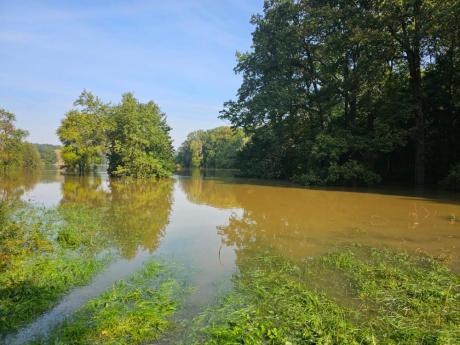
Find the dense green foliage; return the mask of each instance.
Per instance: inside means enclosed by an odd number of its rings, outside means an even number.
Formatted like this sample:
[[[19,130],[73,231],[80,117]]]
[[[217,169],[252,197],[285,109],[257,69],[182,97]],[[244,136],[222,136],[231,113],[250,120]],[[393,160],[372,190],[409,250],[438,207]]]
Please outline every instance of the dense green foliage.
[[[110,289],[97,298],[88,302],[84,307],[77,311],[72,320],[66,321],[53,330],[48,338],[40,339],[33,342],[31,344],[125,344],[144,344],[158,339],[171,325],[170,316],[175,312],[180,299],[180,295],[183,289],[178,280],[172,277],[163,277],[167,268],[154,261],[148,261],[140,271],[132,275],[128,281],[119,281]]]
[[[100,163],[106,148],[106,134],[108,123],[108,116],[109,106],[87,91],[83,91],[80,96],[74,103],[75,108],[68,112],[62,121],[61,125],[57,131],[59,138],[63,144],[62,157],[66,165],[67,169],[77,171],[80,175],[86,172],[93,166]]]
[[[460,27],[459,22],[460,6],[458,1],[409,0],[355,1],[327,0],[265,0],[263,14],[254,16],[253,50],[239,55],[235,71],[242,74],[243,80],[236,100],[227,102],[221,114],[222,118],[230,120],[233,126],[243,128],[251,138],[240,156],[239,165],[245,174],[260,177],[292,179],[305,184],[370,184],[382,181],[413,181],[419,184],[437,182],[446,176],[450,167],[460,159]]]
[[[15,115],[3,109],[0,109],[0,163],[4,169],[14,165],[20,164],[20,159],[22,151],[24,138],[27,136],[27,132],[19,129],[15,128],[14,123],[15,119]]]
[[[14,114],[0,108],[0,168],[5,172],[13,168],[23,167],[24,168],[35,168],[39,167],[41,163],[40,158],[40,154],[34,145],[26,142],[24,140],[28,134],[26,131],[16,128],[14,123],[16,118]]]
[[[208,130],[201,130],[190,133],[180,147],[177,156],[177,163],[184,167],[219,168],[223,169],[236,168],[236,158],[238,154],[244,146],[247,140],[242,129],[233,130],[229,127],[223,126]]]
[[[121,103],[117,106],[113,108],[113,112],[111,116],[112,126],[109,136],[109,174],[117,176],[152,177],[165,177],[171,174],[174,167],[172,142],[169,135],[170,128],[167,124],[165,115],[153,101],[144,104],[139,102],[132,94],[128,93],[123,95]]]
[[[56,145],[46,144],[34,144],[38,150],[40,154],[42,160],[45,165],[53,165],[57,163],[57,150],[59,150],[60,146]]]
[[[23,147],[22,158],[22,166],[27,169],[35,169],[41,166],[42,162],[40,153],[35,145],[30,143],[24,143]]]
[[[141,104],[131,93],[123,94],[121,103],[117,105],[107,105],[87,91],[83,91],[74,104],[77,108],[68,112],[58,130],[59,138],[63,144],[62,157],[68,170],[75,171],[81,175],[100,163],[105,154],[108,158],[108,173],[115,176],[152,177],[164,177],[170,175],[174,167],[172,142],[169,133],[170,129],[166,122],[166,116],[153,101]]]
[[[228,294],[219,305],[206,311],[195,321],[202,327],[196,336],[196,344],[417,344],[457,344],[460,340],[460,279],[438,262],[427,257],[412,257],[406,254],[381,250],[352,248],[352,249],[329,254],[300,263],[294,263],[267,253],[260,256],[251,256],[241,263],[240,272],[235,277],[236,291]]]

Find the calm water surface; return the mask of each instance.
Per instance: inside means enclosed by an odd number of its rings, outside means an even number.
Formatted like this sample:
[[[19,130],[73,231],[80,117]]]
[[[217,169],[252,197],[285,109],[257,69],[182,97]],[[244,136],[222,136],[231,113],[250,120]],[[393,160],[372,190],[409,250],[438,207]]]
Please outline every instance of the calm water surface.
[[[323,253],[343,243],[360,243],[375,246],[384,246],[411,251],[419,251],[449,259],[452,270],[460,272],[460,198],[458,194],[416,193],[406,190],[318,190],[226,177],[210,177],[198,172],[176,176],[169,180],[157,182],[111,180],[104,173],[86,177],[65,176],[56,171],[49,170],[0,181],[0,197],[17,198],[48,207],[69,203],[82,203],[103,208],[110,213],[109,229],[121,257],[95,278],[89,286],[75,289],[66,296],[57,307],[9,339],[10,343],[21,343],[40,333],[44,333],[53,325],[69,315],[89,299],[98,295],[119,279],[124,278],[141,266],[144,261],[153,255],[175,260],[186,266],[196,291],[189,299],[187,309],[189,314],[211,300],[219,289],[229,285],[229,278],[238,266],[238,258],[251,252],[268,248],[292,259],[299,259]]]

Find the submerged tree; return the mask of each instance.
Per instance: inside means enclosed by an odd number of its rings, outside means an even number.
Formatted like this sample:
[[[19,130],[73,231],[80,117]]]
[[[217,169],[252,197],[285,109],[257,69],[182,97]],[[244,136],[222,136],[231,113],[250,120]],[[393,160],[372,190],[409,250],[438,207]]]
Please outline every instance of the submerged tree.
[[[395,58],[401,57],[406,64],[408,74],[407,78],[411,97],[410,102],[413,110],[415,122],[414,130],[415,158],[415,182],[420,185],[425,183],[425,133],[427,129],[426,125],[427,121],[423,105],[423,98],[424,88],[422,75],[425,68],[433,63],[428,62],[432,59],[436,60],[443,55],[440,49],[452,47],[442,47],[442,42],[436,43],[445,33],[442,27],[447,23],[454,24],[451,20],[454,13],[460,14],[458,4],[450,0],[443,1],[421,0],[399,1],[393,0],[378,1],[377,23],[381,25],[382,29],[388,31],[395,44],[397,54]]]
[[[103,155],[106,151],[106,134],[108,123],[107,118],[108,116],[109,106],[89,92],[83,91],[79,97],[74,103],[75,108],[68,112],[62,121],[61,125],[57,131],[59,138],[63,144],[62,157],[68,169],[78,172],[80,175],[86,172],[95,165],[99,164]]]
[[[5,110],[5,109],[0,108],[0,165],[5,172],[9,167],[21,165],[22,161],[22,155],[24,143],[24,139],[28,134],[26,131],[16,128],[14,124],[16,119],[14,114]]]
[[[15,115],[3,109],[0,109],[0,165],[4,173],[13,168],[36,169],[41,165],[41,159],[40,154],[34,144],[24,141],[27,135],[27,131],[22,130],[15,127]]]
[[[159,106],[152,101],[145,103],[139,102],[130,92],[123,95],[121,103],[117,106],[113,108],[113,113],[111,117],[112,126],[109,136],[109,173],[115,176],[152,177],[165,177],[170,175],[174,168],[172,141],[169,134],[170,128],[167,124],[165,114],[160,110]]]
[[[382,180],[413,180],[418,184],[437,181],[446,175],[453,161],[458,161],[460,153],[459,120],[459,47],[458,1],[409,0],[405,1],[266,0],[263,14],[254,16],[251,21],[255,26],[251,51],[239,55],[235,71],[242,74],[243,80],[236,99],[225,104],[221,117],[230,120],[233,126],[243,128],[251,138],[240,156],[239,165],[247,175],[292,179],[307,184],[370,184]]]
[[[114,106],[104,103],[89,92],[83,91],[74,104],[76,108],[68,112],[59,129],[58,134],[63,145],[62,152],[62,157],[68,169],[77,171],[81,175],[103,161],[104,156],[108,156],[108,173],[114,176],[152,177],[161,177],[168,176],[174,168],[172,143],[169,133],[170,129],[167,124],[165,115],[154,102],[141,103],[130,93],[124,94],[121,103]]]

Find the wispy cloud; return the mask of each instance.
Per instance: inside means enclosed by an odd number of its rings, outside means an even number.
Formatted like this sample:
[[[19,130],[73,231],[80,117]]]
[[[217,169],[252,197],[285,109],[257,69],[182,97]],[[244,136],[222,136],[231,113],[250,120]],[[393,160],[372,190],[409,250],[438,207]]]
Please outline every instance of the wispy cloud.
[[[223,1],[205,0],[148,1],[140,0],[127,2],[123,1],[22,1],[2,0],[0,4],[0,66],[0,105],[16,112],[20,121],[30,132],[32,138],[56,138],[54,133],[67,104],[71,104],[81,90],[86,88],[111,101],[117,101],[123,91],[133,91],[142,100],[153,99],[159,103],[170,119],[173,130],[172,134],[178,143],[185,137],[187,128],[195,129],[199,126],[220,124],[217,116],[223,102],[234,95],[240,79],[233,74],[235,50],[245,50],[249,48],[251,27],[248,22],[251,14],[261,10],[263,1],[227,0]],[[36,123],[37,117],[47,124],[46,129]]]

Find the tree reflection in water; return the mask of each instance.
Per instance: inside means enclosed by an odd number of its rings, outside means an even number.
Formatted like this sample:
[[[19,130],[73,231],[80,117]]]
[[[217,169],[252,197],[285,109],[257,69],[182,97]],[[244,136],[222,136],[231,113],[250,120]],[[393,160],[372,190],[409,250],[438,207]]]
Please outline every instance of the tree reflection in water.
[[[173,200],[172,193],[174,180],[170,179],[154,180],[116,179],[105,180],[98,176],[82,176],[80,177],[67,177],[62,185],[62,204],[80,203],[96,208],[102,212],[105,219],[106,226],[103,230],[113,244],[120,252],[123,257],[128,258],[134,257],[140,248],[151,252],[156,249],[161,239],[164,235],[164,230],[169,220]]]
[[[32,189],[36,185],[40,178],[41,174],[41,169],[27,170],[17,169],[0,174],[0,202],[12,202],[19,201],[24,194],[26,192]]]
[[[460,214],[460,205],[438,196],[434,199],[406,196],[407,191],[392,190],[390,194],[383,190],[369,191],[334,190],[330,189],[319,190],[272,185],[257,184],[249,180],[203,179],[197,175],[190,178],[180,178],[180,185],[190,202],[220,208],[240,210],[230,216],[227,223],[217,227],[224,245],[234,247],[239,257],[242,252],[251,252],[270,248],[278,251],[281,255],[295,259],[325,253],[339,245],[350,242],[379,247],[384,246],[411,251],[420,250],[431,255],[447,255],[453,259],[452,265],[460,264],[460,257],[456,249],[460,244],[460,240],[456,234],[460,228],[460,222],[449,222],[449,215]]]
[[[166,179],[156,181],[142,180],[117,180],[115,179],[110,181],[111,201],[108,212],[111,236],[119,246],[123,255],[129,258],[136,254],[138,246],[151,252],[157,248],[161,239],[164,235],[165,228],[169,222],[170,213],[173,201],[172,193],[174,180]]]
[[[239,208],[236,192],[234,191],[235,186],[218,179],[205,178],[204,173],[198,169],[192,169],[189,177],[181,177],[179,180],[181,188],[186,195],[189,201],[195,204],[202,204],[222,209]]]

